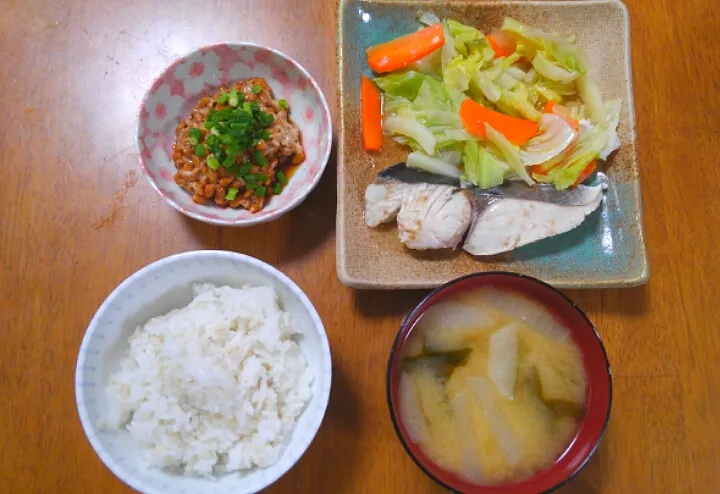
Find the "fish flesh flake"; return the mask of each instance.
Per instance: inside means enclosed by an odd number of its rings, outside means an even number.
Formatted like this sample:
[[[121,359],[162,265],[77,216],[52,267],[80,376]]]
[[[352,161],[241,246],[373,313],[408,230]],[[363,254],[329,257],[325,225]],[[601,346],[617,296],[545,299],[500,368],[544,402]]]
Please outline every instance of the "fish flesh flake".
[[[404,196],[412,191],[416,186],[407,184],[397,183],[375,183],[368,186],[365,193],[365,221],[367,226],[371,227],[375,227],[395,219],[401,207]]]
[[[472,206],[467,196],[463,191],[447,185],[438,185],[422,184],[416,186],[413,192],[404,198],[397,217],[399,237],[401,242],[409,248],[417,250],[455,248],[461,242],[472,220]]]

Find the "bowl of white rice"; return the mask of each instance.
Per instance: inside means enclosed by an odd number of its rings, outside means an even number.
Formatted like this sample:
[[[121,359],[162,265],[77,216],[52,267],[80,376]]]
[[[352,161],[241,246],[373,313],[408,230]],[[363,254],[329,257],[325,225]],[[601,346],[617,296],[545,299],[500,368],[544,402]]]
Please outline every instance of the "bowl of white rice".
[[[91,321],[80,348],[76,372],[76,400],[83,429],[99,457],[116,476],[131,487],[145,494],[255,493],[265,488],[285,474],[303,455],[320,427],[328,403],[331,380],[331,357],[325,328],[308,298],[292,280],[268,264],[243,254],[220,251],[195,251],[162,258],[130,276],[109,295]]]

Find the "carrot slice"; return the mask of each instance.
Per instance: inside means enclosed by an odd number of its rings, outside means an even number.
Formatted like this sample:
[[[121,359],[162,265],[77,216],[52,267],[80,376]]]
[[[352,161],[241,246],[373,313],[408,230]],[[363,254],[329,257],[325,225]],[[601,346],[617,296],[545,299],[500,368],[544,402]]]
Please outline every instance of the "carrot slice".
[[[512,45],[507,43],[506,40],[502,39],[498,36],[494,35],[487,35],[486,37],[490,45],[495,53],[494,58],[505,57],[512,55],[516,49]]]
[[[465,99],[461,105],[460,110],[460,116],[465,128],[468,132],[481,138],[485,138],[485,128],[484,124],[487,123],[496,130],[502,134],[512,143],[518,145],[522,145],[538,133],[538,123],[527,120],[513,117],[492,110],[470,99]]]
[[[544,111],[546,113],[553,113],[559,116],[565,120],[575,131],[579,131],[579,121],[571,116],[565,107],[557,104],[551,100],[549,100],[546,105]]]
[[[549,170],[544,170],[541,164],[539,165],[534,165],[530,167],[529,168],[532,175],[536,175],[543,176],[547,175],[547,174]]]
[[[388,72],[402,68],[424,57],[444,45],[444,35],[442,23],[438,23],[417,31],[367,49],[368,64],[373,71],[377,73]]]
[[[381,96],[378,87],[368,78],[362,75],[361,86],[361,101],[362,123],[363,145],[366,150],[381,150],[383,138],[382,133]]]
[[[594,172],[596,168],[596,160],[592,160],[580,174],[577,179],[573,186],[577,186],[590,176]]]

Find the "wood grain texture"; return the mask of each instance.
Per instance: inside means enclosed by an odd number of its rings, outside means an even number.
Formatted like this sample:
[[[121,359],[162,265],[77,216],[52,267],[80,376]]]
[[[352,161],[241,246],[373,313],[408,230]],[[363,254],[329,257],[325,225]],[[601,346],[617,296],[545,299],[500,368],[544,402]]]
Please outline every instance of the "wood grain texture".
[[[302,206],[278,222],[243,230],[214,228],[182,217],[165,205],[142,177],[132,149],[136,108],[151,79],[176,57],[198,46],[224,40],[243,39],[269,44],[293,56],[315,76],[330,102],[336,100],[335,3],[318,0],[216,0],[211,2],[124,0],[66,2],[3,0],[0,11],[0,101],[5,115],[0,140],[0,343],[0,491],[11,493],[130,493],[101,463],[82,434],[73,397],[74,367],[82,335],[97,307],[113,288],[140,267],[169,254],[200,248],[219,248],[251,254],[282,269],[310,295],[327,328],[334,360],[334,382],[327,417],[315,441],[298,465],[267,492],[284,493],[442,492],[407,458],[392,429],[385,400],[384,381],[386,358],[400,321],[425,292],[355,292],[342,286],[335,277],[335,167],[332,161],[321,184]],[[610,428],[595,460],[561,493],[714,493],[720,485],[717,398],[720,387],[720,369],[715,362],[720,349],[720,268],[713,254],[720,242],[717,213],[720,208],[720,118],[719,11],[714,0],[630,0],[639,159],[641,163],[646,232],[653,272],[648,286],[634,289],[567,292],[586,310],[604,338],[614,370],[615,396]]]

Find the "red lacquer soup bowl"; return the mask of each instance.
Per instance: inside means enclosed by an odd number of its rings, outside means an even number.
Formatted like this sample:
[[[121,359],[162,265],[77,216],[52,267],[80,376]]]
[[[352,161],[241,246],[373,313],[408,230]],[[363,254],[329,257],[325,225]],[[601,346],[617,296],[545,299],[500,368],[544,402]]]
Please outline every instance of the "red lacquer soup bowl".
[[[609,421],[612,396],[611,371],[605,350],[597,331],[584,313],[567,297],[551,286],[534,278],[518,274],[501,272],[489,272],[469,275],[449,282],[429,294],[412,312],[403,323],[393,345],[388,364],[387,375],[387,395],[391,418],[400,441],[414,462],[431,478],[446,488],[456,492],[482,494],[535,494],[553,491],[575,476],[588,462],[597,449]],[[464,480],[454,473],[441,468],[426,456],[418,445],[412,441],[399,413],[399,382],[403,347],[418,320],[429,307],[452,296],[482,287],[495,287],[516,292],[539,302],[552,312],[556,319],[570,329],[572,337],[581,352],[587,377],[586,410],[575,436],[566,449],[551,466],[520,482],[496,485],[477,485]]]

